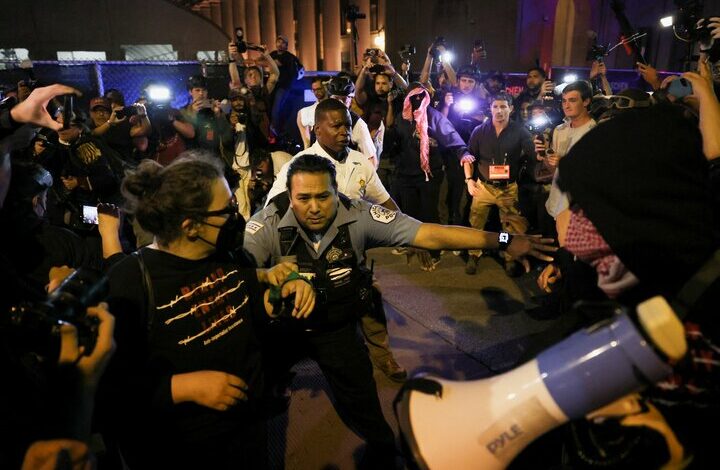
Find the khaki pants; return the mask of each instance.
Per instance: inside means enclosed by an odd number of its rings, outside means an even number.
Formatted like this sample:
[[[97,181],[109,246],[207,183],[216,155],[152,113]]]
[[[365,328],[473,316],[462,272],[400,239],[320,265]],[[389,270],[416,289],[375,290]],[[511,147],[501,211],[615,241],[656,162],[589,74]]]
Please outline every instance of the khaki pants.
[[[525,233],[528,228],[528,222],[520,213],[518,206],[518,187],[517,183],[511,183],[504,187],[501,187],[478,181],[474,182],[480,193],[473,197],[469,218],[471,227],[481,230],[483,230],[486,223],[492,206],[498,206],[500,214],[500,220],[504,230],[510,233]],[[480,256],[483,250],[469,250],[469,254],[473,256]],[[510,199],[512,203],[501,203],[500,199]],[[503,252],[503,253],[507,260],[507,255]]]

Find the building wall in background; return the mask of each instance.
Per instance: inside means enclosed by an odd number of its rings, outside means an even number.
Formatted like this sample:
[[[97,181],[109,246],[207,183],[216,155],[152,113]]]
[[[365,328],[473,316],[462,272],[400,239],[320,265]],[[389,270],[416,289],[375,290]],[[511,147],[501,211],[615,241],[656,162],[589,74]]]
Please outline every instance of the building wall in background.
[[[294,36],[293,32],[283,31],[291,22],[288,12],[292,11],[296,25],[299,20],[299,10],[315,19],[316,28],[306,32],[316,39],[315,44],[304,42],[301,34],[297,34],[297,43],[290,46],[302,56],[309,58],[308,69],[313,69],[312,56],[320,62],[324,53],[332,53],[330,64],[347,63],[352,51],[350,36],[344,33],[339,41],[327,35],[335,29],[332,23],[323,24],[323,12],[328,13],[328,5],[339,5],[342,16],[347,5],[355,2],[368,17],[357,22],[359,33],[358,55],[362,54],[365,47],[374,46],[374,37],[383,36],[386,50],[393,62],[399,63],[397,51],[405,44],[414,44],[419,52],[412,60],[414,72],[420,70],[428,46],[436,36],[444,36],[456,53],[455,66],[468,62],[472,41],[482,38],[488,52],[484,70],[522,71],[533,65],[584,66],[590,37],[595,33],[602,44],[617,43],[619,39],[619,26],[612,8],[613,0],[249,0],[219,0],[222,8],[208,9],[203,16],[164,0],[36,0],[30,1],[0,0],[3,14],[0,18],[0,48],[28,48],[32,59],[57,59],[56,51],[105,51],[108,60],[123,60],[125,55],[121,45],[154,44],[171,44],[181,60],[195,60],[197,51],[225,50],[228,38],[222,31],[247,22],[251,5],[267,16],[274,12],[276,30]],[[674,0],[624,0],[625,12],[633,28],[647,30],[647,59],[659,69],[679,70],[686,52],[684,44],[674,38],[671,30],[660,28],[658,19],[676,9]],[[606,59],[609,68],[631,68],[634,61],[619,48]],[[720,0],[705,0],[705,16],[720,16]],[[370,28],[372,7],[377,13],[372,22],[377,29]],[[273,26],[266,18],[257,25]],[[564,22],[555,22],[560,11]],[[258,31],[267,41],[268,32]]]
[[[178,60],[195,60],[197,51],[226,50],[228,40],[222,31],[209,20],[162,0],[41,0],[23,1],[1,0],[0,31],[0,48],[20,47],[29,49],[31,60],[57,60],[56,51],[105,51],[108,60],[125,60],[125,54],[120,45],[161,44],[171,44],[178,53]]]

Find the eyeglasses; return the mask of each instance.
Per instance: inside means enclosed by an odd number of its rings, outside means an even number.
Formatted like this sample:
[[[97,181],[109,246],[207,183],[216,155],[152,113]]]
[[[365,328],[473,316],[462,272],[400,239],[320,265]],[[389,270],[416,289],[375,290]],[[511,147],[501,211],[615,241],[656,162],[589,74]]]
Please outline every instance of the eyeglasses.
[[[609,108],[624,109],[647,107],[651,106],[650,105],[650,100],[635,100],[626,96],[614,95],[609,95],[602,98],[606,101]]]
[[[204,217],[227,215],[239,214],[239,206],[235,197],[234,196],[225,208],[219,210],[200,212],[197,214]]]

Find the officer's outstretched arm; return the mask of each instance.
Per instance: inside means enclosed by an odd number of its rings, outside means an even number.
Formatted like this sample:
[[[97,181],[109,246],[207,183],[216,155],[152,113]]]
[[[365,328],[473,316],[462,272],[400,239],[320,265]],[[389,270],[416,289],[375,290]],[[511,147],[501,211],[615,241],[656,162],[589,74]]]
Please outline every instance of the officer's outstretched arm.
[[[430,250],[453,249],[498,249],[497,234],[464,227],[454,226],[447,226],[436,224],[422,223],[413,241],[413,246]]]
[[[422,223],[413,241],[413,246],[432,250],[490,249],[498,249],[498,233],[482,231],[464,227]],[[553,252],[558,249],[551,245],[555,240],[530,236],[514,235],[506,251],[514,258],[521,259],[529,255],[545,261],[551,261],[554,259],[543,252]]]

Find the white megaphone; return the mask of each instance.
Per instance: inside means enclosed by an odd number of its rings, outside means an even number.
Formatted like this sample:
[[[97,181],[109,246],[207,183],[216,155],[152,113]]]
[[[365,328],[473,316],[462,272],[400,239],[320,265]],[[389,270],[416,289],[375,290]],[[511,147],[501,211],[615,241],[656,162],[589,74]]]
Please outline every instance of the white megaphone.
[[[513,370],[492,378],[473,381],[457,382],[428,376],[409,380],[394,402],[402,437],[414,462],[420,469],[503,469],[534,439],[569,420],[577,419],[622,397],[667,377],[672,371],[666,359],[678,360],[684,356],[687,348],[683,326],[667,302],[661,297],[655,297],[637,306],[638,320],[645,334],[640,333],[623,309],[617,308],[613,317],[578,332],[539,354],[535,359]]]

